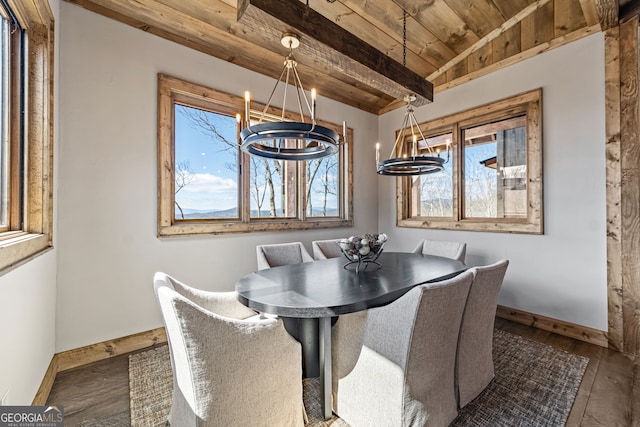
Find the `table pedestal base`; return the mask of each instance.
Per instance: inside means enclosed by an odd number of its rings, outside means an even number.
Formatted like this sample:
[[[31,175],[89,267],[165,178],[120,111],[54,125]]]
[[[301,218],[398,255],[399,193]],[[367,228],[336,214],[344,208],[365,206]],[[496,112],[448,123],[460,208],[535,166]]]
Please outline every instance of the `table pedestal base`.
[[[319,348],[321,379],[321,397],[322,401],[321,407],[324,419],[328,420],[332,418],[332,370],[331,347],[332,342],[331,337],[331,318],[326,317],[319,319],[320,350]]]
[[[322,318],[292,318],[282,317],[286,329],[293,337],[301,343],[302,347],[302,356],[303,378],[311,378],[320,377],[321,386],[321,409],[325,420],[331,419],[332,415],[332,400],[331,383],[332,379],[331,344],[331,328],[337,319],[328,317]]]
[[[317,318],[291,318],[283,317],[284,325],[287,331],[297,340],[302,344],[302,356],[303,378],[314,378],[320,376],[319,347],[318,341],[319,327],[319,323]]]

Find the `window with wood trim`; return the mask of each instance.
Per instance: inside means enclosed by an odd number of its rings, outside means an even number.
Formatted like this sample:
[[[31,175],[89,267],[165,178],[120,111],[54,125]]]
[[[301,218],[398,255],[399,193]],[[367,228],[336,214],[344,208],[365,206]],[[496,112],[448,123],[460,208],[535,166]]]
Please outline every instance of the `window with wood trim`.
[[[421,129],[429,146],[447,160],[444,171],[427,175],[398,178],[397,226],[403,227],[506,232],[543,234],[541,97],[543,92],[539,89],[422,124]],[[417,150],[427,150],[425,141],[419,141]]]
[[[0,61],[0,262],[0,270],[5,271],[52,246],[52,197],[53,191],[51,177],[53,159],[51,154],[52,140],[52,93],[53,81],[51,61],[53,57],[53,16],[46,0],[0,0],[0,36],[1,40]]]
[[[240,150],[239,135],[244,118],[244,99],[239,97],[163,75],[158,76],[159,99],[158,133],[159,165],[159,195],[158,236],[296,229],[342,227],[352,225],[351,144],[343,144],[335,155],[319,159],[302,162],[267,159],[246,154]],[[251,120],[257,120],[261,115],[263,106],[254,102]],[[318,121],[322,125],[342,133],[342,125]],[[281,112],[272,107],[267,113],[267,117],[280,117]],[[347,140],[352,141],[352,129],[347,130]],[[288,144],[299,143],[293,139]]]

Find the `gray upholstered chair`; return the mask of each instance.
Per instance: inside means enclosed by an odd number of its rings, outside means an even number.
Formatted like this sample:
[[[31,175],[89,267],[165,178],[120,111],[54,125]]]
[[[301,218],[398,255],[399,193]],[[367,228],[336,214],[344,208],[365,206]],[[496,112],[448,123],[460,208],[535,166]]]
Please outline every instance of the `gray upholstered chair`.
[[[261,245],[256,246],[258,270],[261,270],[277,266],[295,264],[306,262],[312,262],[313,259],[301,242],[292,242],[292,243]]]
[[[255,316],[254,312],[238,302],[234,292],[206,292],[191,288],[163,273],[155,273],[154,287],[162,312],[168,338],[174,383],[172,405],[168,419],[172,427],[236,425],[249,426],[267,425],[282,426],[304,426],[304,409],[302,396],[301,347],[285,330],[280,319],[242,320]]]
[[[354,313],[340,317],[332,332],[333,382],[333,411],[352,426],[448,426],[457,415],[454,373],[459,330],[464,309],[472,279],[472,273],[466,272],[450,280],[415,287],[394,302],[385,306],[371,309],[364,313]]]
[[[482,392],[494,377],[493,351],[493,336],[498,294],[502,284],[508,265],[508,260],[502,260],[494,264],[480,267],[475,267],[469,270],[474,276],[466,306],[461,327],[458,349],[456,375],[456,385],[459,408],[464,407]]]
[[[445,257],[458,260],[465,263],[466,249],[466,243],[443,241],[438,241],[423,239],[412,252]]]
[[[333,258],[340,257],[344,256],[339,247],[338,242],[342,239],[332,239],[330,240],[318,240],[312,242],[313,257],[317,260]]]

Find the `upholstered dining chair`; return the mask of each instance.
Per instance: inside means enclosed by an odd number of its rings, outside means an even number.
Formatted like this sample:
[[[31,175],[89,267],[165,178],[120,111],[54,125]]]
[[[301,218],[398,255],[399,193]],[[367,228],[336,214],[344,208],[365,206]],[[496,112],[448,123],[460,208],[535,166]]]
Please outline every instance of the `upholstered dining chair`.
[[[463,312],[473,277],[472,273],[466,272],[448,280],[415,287],[397,300],[385,306],[369,309],[365,314],[359,313],[348,314],[340,317],[332,332],[333,380],[333,411],[352,426],[447,426],[457,415],[456,396],[454,388],[456,351]]]
[[[302,397],[301,345],[286,332],[280,319],[245,320],[254,317],[255,313],[237,301],[234,292],[207,292],[192,288],[159,271],[154,277],[154,287],[161,309],[167,333],[173,376],[173,399],[168,421],[172,427],[236,425],[249,426],[275,425],[280,426],[304,426],[304,409]]]
[[[508,260],[502,260],[490,265],[473,268],[469,270],[474,277],[465,309],[462,322],[458,347],[456,374],[456,385],[459,408],[464,407],[482,392],[494,377],[493,348],[493,337],[498,295],[509,263]]]
[[[466,243],[443,241],[439,241],[423,239],[412,252],[445,257],[458,260],[465,263],[466,251]]]
[[[261,245],[256,246],[258,270],[261,270],[277,266],[295,264],[306,262],[311,262],[314,260],[301,242],[290,242],[292,243]]]
[[[338,242],[342,239],[333,239],[329,240],[317,240],[312,242],[313,256],[315,260],[327,259],[331,258],[342,257],[344,256],[339,247]]]

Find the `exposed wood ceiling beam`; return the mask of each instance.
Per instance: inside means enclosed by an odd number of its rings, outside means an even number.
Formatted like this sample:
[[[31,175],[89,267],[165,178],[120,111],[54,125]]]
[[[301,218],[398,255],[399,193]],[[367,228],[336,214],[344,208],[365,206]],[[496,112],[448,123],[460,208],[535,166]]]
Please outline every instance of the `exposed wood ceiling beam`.
[[[621,22],[626,21],[636,15],[640,15],[640,0],[632,0],[623,5],[619,9],[619,19]]]
[[[433,85],[421,76],[364,42],[334,23],[297,0],[241,0],[238,4],[238,21],[264,32],[266,36],[278,39],[284,32],[295,32],[301,39],[299,50],[300,54],[310,56],[320,63],[330,63],[332,67],[353,78],[360,79],[366,84],[396,98],[401,99],[410,92],[416,95],[415,106],[425,105],[433,100]]]
[[[599,26],[600,22],[598,13],[595,6],[594,0],[579,0],[586,22],[588,26],[592,26],[598,24]]]
[[[600,23],[602,31],[605,31],[613,27],[618,25],[619,19],[619,5],[618,0],[591,0],[594,2]]]
[[[527,16],[528,16],[549,2],[551,0],[538,0],[536,1],[506,21],[499,27],[495,29],[468,48],[452,59],[433,73],[428,76],[427,80],[432,81],[468,57],[475,52],[482,48],[520,22]]]

